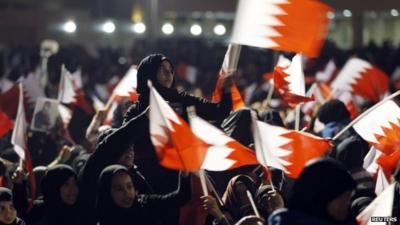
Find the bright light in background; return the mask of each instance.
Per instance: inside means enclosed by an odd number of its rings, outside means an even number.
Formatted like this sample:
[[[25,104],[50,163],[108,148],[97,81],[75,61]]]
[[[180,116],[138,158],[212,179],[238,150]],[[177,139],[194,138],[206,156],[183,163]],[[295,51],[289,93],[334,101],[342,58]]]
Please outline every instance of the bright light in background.
[[[399,16],[399,11],[396,9],[391,9],[391,11],[390,12],[393,17],[395,17]]]
[[[63,26],[63,30],[68,33],[74,33],[76,31],[77,27],[78,26],[74,23],[76,22],[71,21],[67,21]]]
[[[346,9],[342,11],[344,12],[343,13],[344,17],[351,17],[352,16],[352,12],[350,10]]]
[[[331,20],[335,18],[335,16],[334,12],[331,12],[331,11],[327,13],[327,18]]]
[[[214,28],[214,32],[216,35],[221,36],[225,34],[226,33],[226,29],[224,25],[220,24],[217,24]]]
[[[201,34],[202,32],[202,28],[201,26],[197,24],[193,24],[190,28],[190,31],[192,35],[197,36]]]
[[[142,22],[137,22],[139,23],[135,23],[133,26],[133,31],[136,33],[141,34],[145,32],[146,30],[146,25]]]
[[[102,27],[102,29],[105,33],[109,33],[109,34],[114,32],[116,27],[115,28],[115,24],[113,22],[109,21],[107,22],[105,22]]]
[[[170,23],[165,23],[164,25],[163,23],[162,29],[161,27],[163,33],[167,35],[169,35],[173,33],[174,31],[174,26]]]

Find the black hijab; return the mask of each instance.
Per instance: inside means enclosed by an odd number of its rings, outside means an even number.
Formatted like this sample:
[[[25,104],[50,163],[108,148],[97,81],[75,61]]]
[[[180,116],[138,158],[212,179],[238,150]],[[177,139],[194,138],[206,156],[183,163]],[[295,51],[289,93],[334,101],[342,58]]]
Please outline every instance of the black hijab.
[[[351,191],[356,187],[356,183],[347,171],[342,164],[332,159],[326,158],[322,158],[310,162],[304,169],[300,176],[296,181],[292,189],[291,197],[289,196],[288,206],[289,210],[294,210],[332,222],[337,222],[329,214],[327,210],[329,203],[339,196],[347,191]]]
[[[12,191],[10,189],[2,187],[0,187],[0,202],[3,201],[13,201]],[[9,225],[25,225],[25,224],[21,219],[17,218]],[[0,222],[0,225],[6,224],[4,223]]]
[[[114,202],[111,195],[112,181],[113,177],[118,173],[122,172],[127,174],[131,176],[126,167],[119,165],[112,165],[105,168],[102,172],[99,179],[98,188],[97,208],[99,215],[99,219],[100,225],[111,225],[136,224],[140,224],[137,220],[140,216],[140,210],[136,203],[136,197],[134,205],[129,209],[118,207]]]
[[[157,79],[157,72],[163,61],[168,61],[174,71],[174,66],[171,60],[162,54],[156,53],[158,54],[152,54],[144,58],[140,63],[138,67],[137,78],[137,91],[139,95],[139,102],[144,102],[142,101],[148,102],[149,94],[149,89],[147,85],[148,80],[152,81],[153,86],[160,92],[165,91],[166,88],[162,87],[159,83]],[[172,86],[173,88],[175,83],[175,78]]]
[[[78,224],[78,216],[77,218],[78,211],[77,202],[73,205],[68,205],[64,203],[61,197],[60,188],[69,178],[73,177],[77,180],[76,174],[70,166],[66,165],[56,165],[48,170],[43,178],[41,183],[44,200],[45,210],[45,215],[48,223],[53,225],[61,225],[59,224],[71,225]]]

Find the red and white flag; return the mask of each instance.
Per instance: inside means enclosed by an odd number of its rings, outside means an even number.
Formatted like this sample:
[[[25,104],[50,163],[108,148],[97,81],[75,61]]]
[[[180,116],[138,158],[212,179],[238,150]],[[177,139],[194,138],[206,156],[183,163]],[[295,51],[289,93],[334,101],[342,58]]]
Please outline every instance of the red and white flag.
[[[358,58],[350,58],[346,63],[343,68],[339,73],[336,78],[331,84],[334,95],[338,95],[338,93],[346,92],[350,92],[371,101],[378,102],[388,92],[389,86],[389,80],[388,76],[382,71],[368,62]]]
[[[245,149],[232,139],[225,136],[221,133],[216,132],[217,129],[207,124],[199,118],[193,118],[193,132],[190,127],[183,119],[178,116],[153,87],[150,87],[150,133],[152,142],[155,147],[161,165],[167,168],[179,170],[196,171],[203,169],[218,171],[226,170],[235,168],[240,165],[249,164],[247,160],[251,159],[251,153],[255,159],[251,162],[257,164],[254,153]],[[208,137],[203,137],[205,132]],[[236,157],[243,157],[242,159]]]
[[[381,222],[373,221],[370,219],[373,217],[385,217],[389,218],[392,217],[393,204],[394,204],[395,185],[393,184],[387,188],[367,206],[356,218],[359,225],[385,225],[389,223],[385,222]]]
[[[313,135],[272,125],[256,120],[255,116],[253,115],[252,127],[255,147],[258,161],[265,166],[270,166],[284,171],[289,177],[296,178],[299,176],[307,162],[315,158],[322,157],[332,146],[329,141]]]
[[[225,79],[230,76],[237,70],[237,66],[241,50],[241,46],[236,44],[229,44],[228,49],[225,55],[224,59],[217,83],[212,97],[212,101],[217,102],[221,100],[223,84]],[[232,105],[232,110],[235,111],[246,106],[237,87],[233,82],[230,90],[231,91]]]
[[[355,130],[361,137],[378,150],[388,155],[392,154],[394,152],[400,148],[400,109],[398,105],[392,100],[388,100],[367,114],[363,116],[360,120],[353,125],[353,127]]]
[[[246,45],[277,50],[288,51],[299,53],[312,57],[317,57],[326,37],[328,28],[328,21],[327,14],[332,8],[318,1],[302,0],[240,0],[238,4],[231,42]]]
[[[58,100],[62,103],[70,105],[72,107],[77,106],[75,107],[79,107],[83,110],[88,114],[90,115],[94,114],[94,110],[93,107],[85,98],[83,91],[79,88],[77,83],[72,76],[72,74],[68,71],[66,69],[63,64],[61,71],[61,78],[59,87]]]
[[[292,60],[291,65],[285,68],[279,66],[275,67],[274,72],[274,84],[277,91],[289,105],[289,106],[293,107],[298,104],[302,102],[312,101],[314,98],[307,97],[305,91],[304,75],[302,67],[301,57],[298,53]]]
[[[138,99],[138,95],[136,91],[137,85],[137,69],[136,65],[133,65],[128,71],[123,78],[122,78],[113,91],[113,95],[115,95],[116,99],[117,100],[121,98],[129,98],[133,101],[137,101]]]
[[[228,170],[236,168],[247,165],[257,165],[259,164],[253,151],[252,151],[235,140],[228,136],[223,132],[199,117],[195,116],[195,117],[190,118],[190,123],[193,133],[200,139],[205,143],[210,146],[208,149],[207,154],[201,168],[204,169],[216,171],[221,171]]]

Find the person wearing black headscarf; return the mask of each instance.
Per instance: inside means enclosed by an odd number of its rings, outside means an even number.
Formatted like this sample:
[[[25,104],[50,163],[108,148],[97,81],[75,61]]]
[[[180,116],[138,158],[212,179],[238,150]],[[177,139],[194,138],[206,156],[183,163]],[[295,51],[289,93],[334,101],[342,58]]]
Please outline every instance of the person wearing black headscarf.
[[[60,164],[48,169],[42,179],[41,188],[43,195],[43,199],[35,201],[32,209],[28,213],[26,208],[19,210],[28,224],[53,225],[77,225],[81,224],[79,219],[77,201],[79,193],[76,174],[70,166]],[[25,207],[28,207],[27,199],[25,197]],[[18,193],[25,196],[26,196],[26,193]]]
[[[353,197],[354,199],[363,196],[367,196],[372,198],[376,197],[375,192],[375,183],[370,173],[366,171],[363,167],[363,161],[365,156],[368,152],[369,147],[368,143],[363,140],[357,136],[352,136],[345,139],[337,146],[336,151],[336,159],[342,163],[350,173],[353,178],[357,183],[355,195]]]
[[[145,118],[145,113],[143,113],[118,128],[110,128],[99,134],[96,145],[96,150],[87,160],[79,176],[80,184],[80,190],[86,195],[80,195],[79,202],[83,220],[82,224],[87,225],[92,225],[96,224],[97,214],[95,210],[96,200],[96,190],[97,184],[101,171],[109,165],[118,164],[128,167],[137,182],[136,187],[139,190],[143,193],[154,193],[153,189],[147,182],[145,178],[134,163],[136,145],[135,147],[134,143],[138,136],[136,133],[142,132],[144,126],[147,121]]]
[[[222,93],[221,101],[218,103],[211,102],[205,99],[193,96],[185,92],[179,92],[175,87],[174,66],[171,60],[161,54],[151,54],[143,59],[138,66],[137,77],[137,92],[139,95],[138,101],[129,108],[125,116],[124,124],[128,122],[133,118],[147,109],[149,105],[150,90],[147,83],[150,80],[153,86],[175,111],[179,115],[185,120],[189,120],[186,111],[187,107],[194,106],[198,116],[206,120],[219,124],[229,115],[232,105],[230,89],[231,81],[229,78],[224,82]],[[160,167],[155,150],[150,138],[149,125],[148,119],[146,117],[147,122],[144,128],[137,128],[134,134],[137,138],[135,144],[135,161],[138,166],[156,193],[164,194],[173,191],[179,175],[174,171]],[[178,224],[179,213],[179,209],[170,208],[169,216],[164,220],[173,225]]]
[[[17,212],[14,207],[13,204],[13,196],[11,190],[7,188],[1,187],[0,188],[0,225],[25,225],[24,221],[17,217]]]
[[[126,167],[119,165],[111,165],[104,169],[101,174],[98,185],[97,206],[99,217],[99,225],[154,225],[163,224],[160,219],[164,217],[162,215],[168,212],[166,209],[177,205],[180,206],[184,204],[189,200],[191,193],[191,187],[190,176],[186,177],[182,174],[179,180],[178,187],[175,191],[164,195],[150,194],[152,195],[140,194],[135,187],[135,180],[134,180]]]
[[[322,131],[322,137],[327,138],[331,138],[343,128],[350,122],[350,114],[345,105],[342,101],[335,99],[327,102],[322,105],[317,114],[318,120],[325,125],[324,129]],[[342,140],[353,132],[351,128],[347,133],[343,135],[339,140]]]
[[[296,181],[292,189],[291,195],[289,197],[287,208],[275,211],[268,219],[270,225],[332,225],[345,224],[347,219],[350,217],[349,212],[351,201],[351,194],[356,185],[355,181],[343,166],[343,165],[333,159],[325,158],[321,158],[308,163]]]

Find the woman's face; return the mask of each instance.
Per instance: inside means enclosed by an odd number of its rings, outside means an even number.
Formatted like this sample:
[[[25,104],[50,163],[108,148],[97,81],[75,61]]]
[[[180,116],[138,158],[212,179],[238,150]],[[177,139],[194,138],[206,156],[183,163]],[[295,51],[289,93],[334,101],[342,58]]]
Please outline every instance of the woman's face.
[[[12,202],[13,201],[1,201],[0,204],[0,221],[3,223],[8,224],[12,224],[16,218],[17,214]]]
[[[349,209],[351,202],[352,191],[348,191],[340,195],[328,204],[328,212],[331,217],[338,221],[342,221],[346,220],[347,217],[349,212]]]
[[[60,188],[60,192],[61,198],[64,203],[68,205],[74,205],[77,199],[79,192],[76,179],[74,176],[71,176]]]
[[[114,202],[118,207],[124,208],[128,208],[132,207],[133,204],[136,196],[136,191],[131,178],[126,172],[119,172],[113,176],[111,190],[111,195]]]
[[[166,88],[171,88],[174,80],[174,72],[172,71],[172,67],[170,63],[168,61],[164,60],[158,69],[157,76],[157,80],[160,85]]]
[[[243,205],[250,204],[250,202],[248,198],[247,193],[246,191],[248,190],[245,184],[239,182],[234,185],[235,190],[235,194],[239,202]]]

